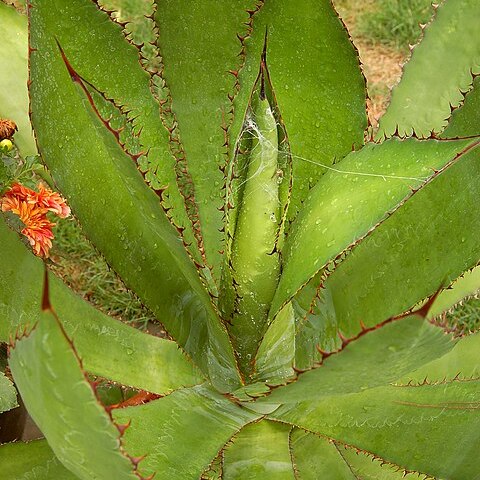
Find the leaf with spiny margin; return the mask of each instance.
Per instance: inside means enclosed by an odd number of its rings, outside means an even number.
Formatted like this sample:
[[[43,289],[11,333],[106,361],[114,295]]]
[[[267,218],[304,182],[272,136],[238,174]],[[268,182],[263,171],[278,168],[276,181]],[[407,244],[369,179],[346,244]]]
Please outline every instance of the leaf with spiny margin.
[[[330,480],[401,480],[405,478],[412,480],[419,478],[417,472],[406,473],[400,466],[386,463],[383,459],[374,457],[352,448],[337,444],[327,438],[298,429],[294,429],[292,435],[292,453],[299,476],[303,480],[322,480],[326,478]]]
[[[223,480],[223,452],[221,452],[208,468],[201,476],[200,480]]]
[[[342,458],[336,445],[327,439],[307,432],[300,429],[294,428],[291,434],[291,438],[292,458],[295,464],[298,475],[302,480],[320,480],[326,478],[330,480],[358,480],[349,467]]]
[[[321,366],[300,376],[297,382],[275,389],[270,396],[257,401],[260,405],[278,407],[269,417],[328,437],[334,440],[368,452],[403,468],[443,478],[462,479],[471,478],[480,465],[474,452],[480,436],[480,391],[477,381],[460,381],[451,377],[438,385],[400,386],[400,380],[413,376],[410,372],[420,366],[427,371],[436,372],[434,366],[445,357],[448,365],[448,357],[458,350],[456,357],[460,360],[460,351],[465,348],[471,355],[478,346],[478,336],[474,344],[469,342],[471,337],[455,342],[440,330],[414,315],[405,318],[391,321],[382,327],[361,335],[359,339],[350,343],[339,353],[325,358]],[[478,357],[465,356],[465,363],[457,365],[471,372],[472,365],[479,366]]]
[[[37,324],[27,335],[17,340],[9,352],[9,364],[17,387],[30,414],[45,436],[50,446],[59,460],[71,471],[83,480],[99,479],[138,480],[134,472],[134,466],[128,457],[120,452],[120,434],[102,405],[98,401],[81,367],[81,361],[74,349],[60,322],[50,310],[43,312]]]
[[[89,237],[124,281],[156,315],[171,335],[191,356],[194,361],[219,389],[226,390],[239,386],[239,378],[231,345],[226,331],[221,324],[193,264],[188,256],[160,205],[158,197],[146,186],[133,161],[118,144],[114,136],[104,126],[92,108],[83,88],[83,84],[59,49],[54,36],[55,26],[50,25],[65,8],[67,13],[85,4],[85,0],[59,3],[64,6],[56,11],[48,1],[36,0],[31,9],[31,44],[35,49],[30,56],[32,77],[31,92],[33,120],[43,156],[52,172],[58,185],[67,198]],[[94,4],[87,0],[85,9],[79,9],[86,15],[93,4],[92,20],[84,23],[87,29],[94,29],[91,22],[98,21]],[[68,50],[74,55],[80,55],[78,45]],[[124,75],[125,79],[117,80],[120,88],[130,75]],[[97,33],[99,38],[109,33],[100,29]],[[128,80],[128,90],[135,90],[134,85]],[[62,42],[67,35],[61,34],[58,40]],[[80,29],[72,28],[69,34]]]
[[[113,11],[111,16],[123,26],[129,40],[139,47],[143,46],[148,42],[154,42],[155,38],[153,21],[150,17],[153,11],[153,2],[150,0],[99,0],[98,3],[107,11]],[[145,15],[149,15],[148,19]]]
[[[411,189],[418,189],[435,177],[435,170],[441,170],[459,158],[462,153],[478,143],[477,139],[448,141],[407,139],[401,140],[395,138],[380,144],[368,144],[360,152],[353,152],[335,166],[335,170],[327,172],[312,190],[290,230],[282,252],[284,268],[269,314],[274,315],[302,286],[344,251],[357,243],[394,210],[413,194]],[[358,270],[357,275],[363,274],[363,270]]]
[[[292,427],[278,423],[262,420],[262,421],[245,426],[233,439],[231,444],[226,447],[224,454],[224,480],[248,480],[252,479],[273,480],[294,480],[295,478],[289,447],[289,434]]]
[[[463,273],[462,276],[455,280],[450,287],[439,294],[435,300],[428,313],[427,318],[432,320],[439,316],[459,303],[464,299],[477,294],[480,290],[480,266],[478,266],[469,271]]]
[[[27,17],[16,11],[14,7],[0,2],[0,47],[0,55],[3,65],[0,71],[0,117],[11,119],[17,124],[18,130],[14,137],[15,143],[23,157],[36,154],[36,147],[28,113],[29,111],[27,86],[28,74],[28,44]]]
[[[465,95],[464,103],[458,108],[454,110],[448,122],[447,126],[440,136],[443,138],[450,138],[470,136],[479,135],[480,131],[480,75],[477,75],[470,90]]]
[[[326,284],[331,290],[339,327],[347,336],[358,330],[359,321],[363,321],[368,326],[378,323],[384,319],[402,313],[439,289],[448,285],[465,271],[475,266],[480,258],[480,246],[477,233],[480,229],[480,210],[478,206],[478,192],[480,188],[480,149],[476,147],[459,157],[453,164],[416,193],[400,208],[374,230],[349,253],[327,280]]]
[[[398,379],[397,384],[404,385],[410,383],[414,385],[419,385],[424,383],[433,384],[444,384],[452,381],[465,382],[480,380],[480,333],[475,333],[464,337],[449,351],[443,355],[419,367]]]
[[[221,207],[223,203],[222,194],[223,175],[218,168],[225,163],[226,157],[225,137],[221,127],[230,123],[230,103],[228,95],[235,93],[235,80],[228,72],[239,68],[241,61],[239,55],[241,48],[237,35],[245,35],[248,27],[244,24],[248,19],[247,10],[254,8],[256,2],[252,0],[236,0],[228,2],[219,2],[215,0],[156,0],[157,8],[155,19],[159,28],[159,48],[164,64],[162,75],[172,95],[172,110],[178,125],[181,142],[180,156],[185,155],[187,168],[194,185],[194,200],[198,211],[199,225],[204,243],[207,261],[213,268],[214,277],[219,281],[222,258],[219,251],[223,249],[223,236],[220,231],[223,226]]]
[[[341,396],[327,397],[316,402],[311,401],[279,408],[272,416],[281,420],[324,435],[378,456],[386,461],[423,474],[456,480],[475,478],[479,470],[480,462],[476,454],[480,437],[480,389],[477,383],[452,383],[445,385],[418,387],[399,387],[389,386],[370,389],[364,392]]]
[[[365,109],[365,81],[362,75],[356,50],[349,40],[348,33],[328,0],[303,0],[297,1],[281,0],[273,2],[259,2],[260,8],[253,18],[253,31],[251,37],[245,39],[246,53],[246,63],[239,75],[240,91],[234,102],[235,120],[230,130],[230,155],[243,126],[242,122],[247,108],[251,87],[254,83],[265,36],[267,30],[267,58],[271,79],[279,108],[285,124],[292,155],[294,179],[291,201],[287,215],[290,220],[295,217],[310,189],[325,171],[319,164],[331,165],[335,158],[341,158],[351,151],[353,145],[362,146],[367,121]]]
[[[172,390],[202,382],[202,377],[198,371],[182,353],[175,342],[155,337],[139,331],[102,313],[76,295],[57,278],[51,275],[50,288],[51,300],[63,321],[67,333],[72,337],[85,369],[91,373],[105,377],[124,384],[157,393],[167,393]],[[15,233],[9,229],[0,214],[0,263],[3,273],[0,277],[0,341],[6,341],[24,326],[36,324],[41,315],[41,303],[44,268],[42,261],[29,252]]]
[[[295,296],[290,303],[280,311],[270,325],[258,350],[256,360],[256,378],[260,378],[266,381],[271,385],[282,382],[293,374],[293,367],[299,369],[308,369],[321,359],[319,348],[324,351],[332,351],[338,347],[338,328],[336,322],[335,311],[330,292],[322,283],[321,274],[316,274]],[[291,315],[286,313],[291,311]]]
[[[319,348],[324,351],[331,351],[338,348],[338,328],[332,296],[328,288],[322,284],[321,273],[313,277],[296,295],[292,300],[296,318],[295,353],[295,367],[299,369],[309,369],[313,364],[321,359]]]
[[[140,470],[145,476],[156,472],[155,479],[161,480],[168,479],[197,480],[230,439],[235,434],[246,424],[255,420],[260,416],[243,409],[206,385],[182,390],[178,390],[163,398],[152,401],[144,405],[113,410],[112,414],[118,423],[131,423],[123,438],[123,444],[128,454],[136,456],[147,454],[146,458],[139,465]]]
[[[0,372],[0,413],[10,410],[18,406],[17,400],[17,396],[16,391],[11,381],[7,378],[3,372]]]
[[[121,26],[113,22],[93,1],[79,0],[66,1],[62,0],[32,0],[30,10],[31,21],[30,30],[35,35],[31,40],[31,47],[43,50],[39,55],[46,55],[51,37],[55,37],[64,50],[74,69],[84,78],[107,96],[126,109],[132,109],[129,115],[130,119],[140,115],[136,120],[138,127],[144,124],[151,139],[151,144],[167,143],[167,134],[161,123],[158,107],[149,88],[149,75],[140,67],[137,48],[126,41]],[[32,71],[33,81],[40,81]],[[152,141],[154,136],[158,136],[155,142]],[[58,17],[62,17],[62,22],[58,22]]]
[[[3,478],[10,480],[78,480],[78,477],[65,468],[55,455],[49,446],[46,440],[36,440],[27,443],[21,442],[8,443],[0,446],[0,468]]]
[[[373,458],[369,455],[351,448],[338,445],[338,450],[343,459],[349,466],[351,471],[357,476],[353,478],[359,478],[363,480],[419,480],[419,472],[405,470],[400,466],[386,462],[381,458]]]
[[[338,353],[334,353],[327,357],[313,369],[299,375],[296,381],[283,387],[278,387],[268,396],[257,403],[282,404],[290,405],[299,402],[311,402],[324,398],[355,393],[391,383],[422,365],[441,357],[455,347],[456,341],[439,328],[429,324],[417,316],[392,321],[382,327],[366,333],[357,340],[352,341]]]
[[[32,0],[30,14],[31,46],[39,50],[39,54],[31,53],[32,62],[31,77],[33,84],[30,90],[31,94],[40,96],[47,105],[56,101],[56,97],[48,90],[42,94],[41,89],[50,79],[52,74],[48,69],[49,45],[54,36],[61,45],[75,70],[108,98],[114,100],[116,105],[120,106],[134,125],[142,150],[146,152],[147,165],[142,164],[142,168],[152,186],[157,189],[167,187],[168,199],[164,196],[164,206],[173,208],[168,212],[181,227],[192,230],[186,215],[183,199],[177,187],[174,168],[175,162],[169,150],[167,131],[161,121],[159,105],[150,89],[150,75],[141,68],[138,48],[126,41],[121,25],[116,23],[91,0]],[[53,160],[43,152],[46,162],[53,172],[55,178],[59,176]],[[38,124],[36,130],[41,149],[45,149],[43,135],[38,135]],[[35,58],[45,56],[46,65],[36,62]],[[47,126],[48,122],[44,117],[41,122]],[[191,245],[195,256],[195,251],[196,245]],[[35,102],[32,107],[35,116]]]
[[[458,106],[462,99],[462,91],[467,91],[472,83],[472,73],[480,73],[480,42],[478,34],[478,25],[480,21],[480,11],[477,0],[444,1],[438,8],[434,21],[425,29],[423,41],[413,50],[411,60],[406,64],[401,82],[393,89],[390,105],[380,121],[380,127],[376,138],[392,136],[397,131],[400,136],[416,134],[427,138],[432,130],[438,133],[444,129],[450,116],[451,105]]]

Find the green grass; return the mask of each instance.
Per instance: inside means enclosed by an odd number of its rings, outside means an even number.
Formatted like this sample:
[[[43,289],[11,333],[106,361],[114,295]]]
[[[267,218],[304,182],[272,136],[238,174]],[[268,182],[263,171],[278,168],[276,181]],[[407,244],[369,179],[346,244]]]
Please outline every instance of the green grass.
[[[445,314],[445,321],[447,325],[458,329],[458,331],[466,333],[476,331],[480,329],[480,298],[472,297],[464,301],[449,312]]]
[[[59,219],[55,228],[54,246],[51,252],[52,268],[75,291],[101,310],[110,315],[132,324],[141,329],[146,328],[148,322],[154,319],[153,315],[121,281],[109,267],[103,258],[88,241],[85,237],[78,223],[72,219]]]
[[[427,23],[431,18],[433,13],[433,9],[431,5],[431,0],[376,0],[373,4],[371,11],[359,17],[358,26],[358,33],[369,39],[373,42],[391,46],[401,50],[406,49],[409,44],[414,44],[418,42],[421,32],[419,25]]]

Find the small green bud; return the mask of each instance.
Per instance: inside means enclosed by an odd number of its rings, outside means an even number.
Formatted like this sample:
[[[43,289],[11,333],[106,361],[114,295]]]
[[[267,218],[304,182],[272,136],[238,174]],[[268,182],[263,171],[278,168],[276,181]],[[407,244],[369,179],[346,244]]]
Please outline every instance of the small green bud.
[[[0,149],[1,149],[6,152],[8,152],[12,150],[13,149],[13,145],[12,141],[8,139],[3,139],[5,140],[0,141]]]

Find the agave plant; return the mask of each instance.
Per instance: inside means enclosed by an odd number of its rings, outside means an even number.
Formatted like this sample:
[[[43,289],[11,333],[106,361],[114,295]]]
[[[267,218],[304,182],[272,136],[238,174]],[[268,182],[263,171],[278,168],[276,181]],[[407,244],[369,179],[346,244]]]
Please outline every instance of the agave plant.
[[[375,137],[367,121],[365,84],[356,50],[329,0],[270,0],[125,2],[120,12],[109,12],[107,2],[88,0],[32,0],[28,2],[31,117],[40,154],[88,236],[115,271],[164,326],[171,339],[158,338],[106,316],[69,290],[21,241],[10,211],[0,218],[0,340],[9,343],[8,363],[16,388],[46,439],[0,446],[0,468],[4,478],[69,479],[302,479],[398,479],[408,475],[464,480],[478,477],[480,429],[480,337],[447,331],[435,318],[443,311],[479,288],[480,160],[478,120],[480,49],[477,32],[480,8],[475,0],[451,0],[441,5],[413,53]],[[0,408],[5,411],[17,404],[12,382],[4,375],[0,377]],[[111,398],[127,386],[135,392],[125,401]]]

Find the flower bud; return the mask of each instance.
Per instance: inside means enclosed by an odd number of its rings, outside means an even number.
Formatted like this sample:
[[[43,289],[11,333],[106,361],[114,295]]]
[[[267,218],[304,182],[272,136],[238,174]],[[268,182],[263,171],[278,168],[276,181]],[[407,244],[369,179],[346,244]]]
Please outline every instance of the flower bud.
[[[0,149],[4,151],[4,152],[8,152],[12,150],[13,146],[13,144],[11,140],[7,139],[4,139],[0,141]]]

